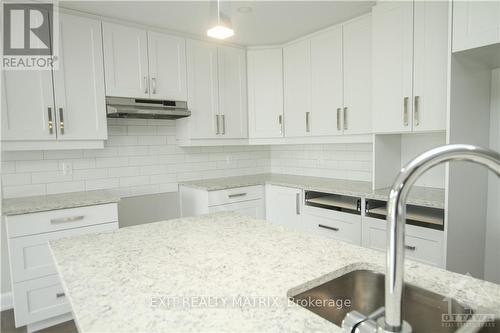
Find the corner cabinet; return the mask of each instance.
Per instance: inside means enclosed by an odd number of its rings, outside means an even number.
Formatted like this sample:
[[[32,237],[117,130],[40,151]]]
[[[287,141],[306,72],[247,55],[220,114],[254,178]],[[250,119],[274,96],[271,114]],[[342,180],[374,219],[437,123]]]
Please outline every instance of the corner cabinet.
[[[58,69],[42,71],[2,71],[2,142],[3,150],[69,149],[92,148],[102,148],[107,136],[105,101],[104,76],[102,57],[101,23],[97,20],[60,13],[59,18],[60,32]]]
[[[271,185],[267,184],[265,187],[265,195],[266,219],[271,222],[299,230],[305,230],[304,226],[302,225],[303,189]]]
[[[398,133],[422,131],[441,131],[446,129],[448,54],[449,47],[448,2],[388,2],[378,3],[372,10],[373,30],[373,82],[373,105],[373,129],[375,133]]]
[[[103,22],[104,61],[106,81],[106,96],[120,97],[165,99],[186,101],[187,96],[185,48],[185,39],[178,37],[118,24]]]
[[[188,106],[191,111],[191,116],[177,120],[177,137],[179,145],[202,145],[224,143],[229,139],[244,139],[248,138],[247,123],[247,91],[246,68],[246,55],[243,49],[226,46],[222,46],[202,41],[188,40],[186,50],[187,60]]]

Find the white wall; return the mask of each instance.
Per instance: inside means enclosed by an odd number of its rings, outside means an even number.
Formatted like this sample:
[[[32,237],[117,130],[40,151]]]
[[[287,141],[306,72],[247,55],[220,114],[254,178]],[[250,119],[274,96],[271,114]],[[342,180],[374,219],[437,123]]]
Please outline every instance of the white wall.
[[[279,173],[344,179],[368,181],[371,181],[372,169],[372,144],[318,144],[316,145],[281,145],[271,146],[271,171],[274,173]]]
[[[488,187],[487,229],[486,234],[485,259],[485,279],[500,284],[500,204],[500,179],[491,173],[489,176]],[[490,134],[490,148],[500,152],[500,67],[492,71],[491,92]]]
[[[177,181],[270,172],[269,146],[181,148],[175,144],[175,121],[165,120],[108,119],[108,128],[109,136],[104,149],[88,150],[2,152],[2,189],[4,198],[100,189],[109,189],[122,196],[130,196],[177,191]],[[63,175],[60,167],[63,162],[72,163],[73,174]]]

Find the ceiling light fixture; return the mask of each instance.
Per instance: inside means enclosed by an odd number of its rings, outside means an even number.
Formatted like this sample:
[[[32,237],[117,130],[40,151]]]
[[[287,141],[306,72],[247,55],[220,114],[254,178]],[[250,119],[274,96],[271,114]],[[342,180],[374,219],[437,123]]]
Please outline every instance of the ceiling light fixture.
[[[214,26],[207,30],[207,36],[214,38],[221,39],[225,39],[234,35],[234,31],[232,27],[230,16],[230,5],[229,1],[222,1],[218,0],[212,3],[212,9],[214,20]]]

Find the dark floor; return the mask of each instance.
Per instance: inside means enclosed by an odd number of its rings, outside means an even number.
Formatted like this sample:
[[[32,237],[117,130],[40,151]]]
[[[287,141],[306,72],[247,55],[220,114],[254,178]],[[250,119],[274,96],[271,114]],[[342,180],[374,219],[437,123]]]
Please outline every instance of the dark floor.
[[[26,333],[26,327],[24,326],[19,328],[15,328],[14,321],[14,313],[12,309],[10,310],[2,311],[1,314],[0,333]],[[42,330],[38,331],[40,333],[76,333],[77,331],[76,327],[73,321],[67,321],[69,322],[62,323],[58,325]]]

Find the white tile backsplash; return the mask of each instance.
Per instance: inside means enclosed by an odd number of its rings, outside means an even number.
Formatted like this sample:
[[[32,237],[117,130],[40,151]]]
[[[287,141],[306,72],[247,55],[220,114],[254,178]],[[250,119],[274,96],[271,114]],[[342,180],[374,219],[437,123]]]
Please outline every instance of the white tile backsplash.
[[[371,144],[288,145],[260,146],[178,147],[175,142],[175,120],[108,119],[108,132],[109,136],[104,149],[47,151],[9,152],[2,152],[2,189],[4,198],[100,189],[108,189],[122,196],[130,196],[163,192],[177,191],[177,182],[205,178],[213,178],[270,172],[371,181]],[[63,176],[62,163],[71,163],[72,172]]]

